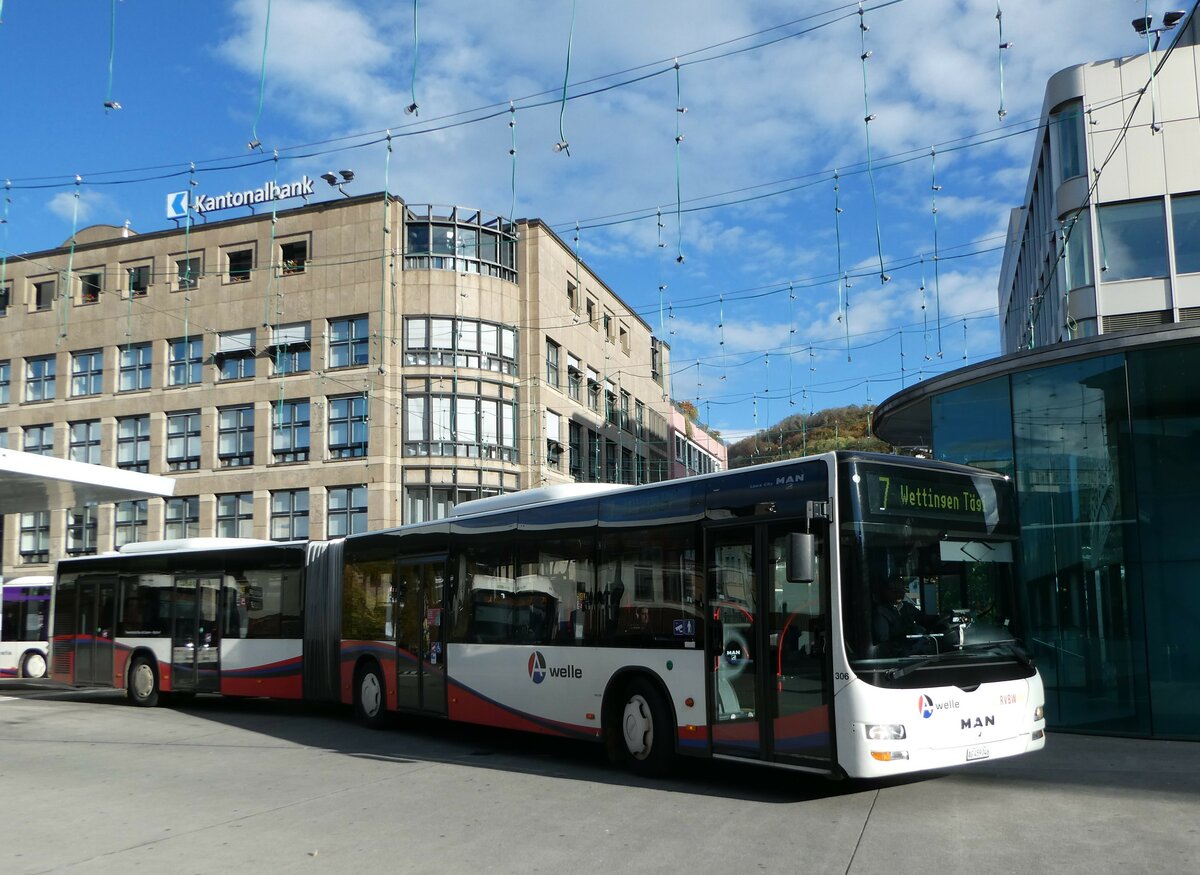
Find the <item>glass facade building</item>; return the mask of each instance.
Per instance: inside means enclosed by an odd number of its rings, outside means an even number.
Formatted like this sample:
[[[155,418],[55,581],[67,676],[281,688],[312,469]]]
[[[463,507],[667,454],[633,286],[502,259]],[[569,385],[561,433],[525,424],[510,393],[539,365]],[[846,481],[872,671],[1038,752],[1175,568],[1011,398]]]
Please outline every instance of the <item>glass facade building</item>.
[[[1200,465],[1193,459],[1200,437],[1200,327],[1166,326],[1134,333],[1106,335],[997,359],[925,382],[888,399],[876,412],[876,432],[894,445],[925,449],[938,459],[969,464],[1008,474],[1016,481],[1022,546],[1020,563],[1023,603],[1033,656],[1046,684],[1048,725],[1056,729],[1121,735],[1200,739],[1200,541],[1196,536],[1192,502],[1200,493]]]

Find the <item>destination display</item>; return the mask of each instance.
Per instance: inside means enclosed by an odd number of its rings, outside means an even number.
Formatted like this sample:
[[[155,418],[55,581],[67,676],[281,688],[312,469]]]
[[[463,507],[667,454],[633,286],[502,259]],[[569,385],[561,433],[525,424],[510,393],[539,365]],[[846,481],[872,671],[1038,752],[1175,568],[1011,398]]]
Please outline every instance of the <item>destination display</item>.
[[[866,499],[864,510],[867,514],[908,515],[932,516],[977,524],[984,522],[990,506],[994,514],[995,498],[988,502],[981,496],[975,483],[967,477],[936,479],[923,477],[917,478],[897,469],[860,467],[857,473],[865,490],[859,495]]]

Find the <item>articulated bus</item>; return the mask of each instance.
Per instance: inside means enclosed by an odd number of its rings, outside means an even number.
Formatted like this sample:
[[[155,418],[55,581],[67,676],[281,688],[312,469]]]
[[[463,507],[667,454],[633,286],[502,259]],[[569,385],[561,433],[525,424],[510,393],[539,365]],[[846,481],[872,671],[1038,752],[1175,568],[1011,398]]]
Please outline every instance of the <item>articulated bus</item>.
[[[47,676],[48,628],[53,577],[39,575],[14,578],[0,583],[0,678],[43,678]]]
[[[722,758],[845,777],[879,777],[1019,754],[1044,746],[1044,687],[1022,644],[1014,566],[1017,549],[1012,484],[1004,477],[956,465],[865,453],[830,454],[643,486],[566,484],[463,503],[442,519],[320,543],[200,541],[128,545],[119,553],[59,562],[53,621],[52,676],[70,684],[120,687],[139,706],[199,692],[345,703],[370,727],[395,711],[597,741],[639,773],[657,774],[686,757]]]

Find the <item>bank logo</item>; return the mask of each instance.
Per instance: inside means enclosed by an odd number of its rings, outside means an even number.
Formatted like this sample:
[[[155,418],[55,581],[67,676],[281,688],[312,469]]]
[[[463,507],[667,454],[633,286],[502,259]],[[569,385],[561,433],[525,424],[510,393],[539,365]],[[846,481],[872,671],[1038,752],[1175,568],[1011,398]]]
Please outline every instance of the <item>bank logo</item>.
[[[529,656],[528,667],[528,671],[531,681],[536,684],[542,683],[545,679],[547,674],[545,657],[539,652],[535,651]]]
[[[188,197],[189,193],[185,190],[168,194],[166,202],[166,214],[168,219],[177,219],[186,217],[188,213]]]
[[[933,715],[934,709],[932,699],[927,695],[924,694],[919,697],[918,705],[922,718],[927,719]]]

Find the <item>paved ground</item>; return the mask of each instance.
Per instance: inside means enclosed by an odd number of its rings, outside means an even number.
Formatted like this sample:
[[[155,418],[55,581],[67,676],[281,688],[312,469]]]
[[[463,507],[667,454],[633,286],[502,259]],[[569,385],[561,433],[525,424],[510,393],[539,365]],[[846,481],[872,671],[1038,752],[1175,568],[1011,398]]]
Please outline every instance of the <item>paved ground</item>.
[[[909,873],[1118,872],[1192,873],[1200,871],[1200,744],[1052,735],[1045,752],[889,784],[832,783],[779,772],[703,763],[685,776],[654,783],[609,766],[598,747],[426,721],[399,720],[382,733],[362,729],[341,709],[200,697],[181,709],[136,710],[117,695],[13,687],[0,682],[0,873],[420,872],[689,872]]]

